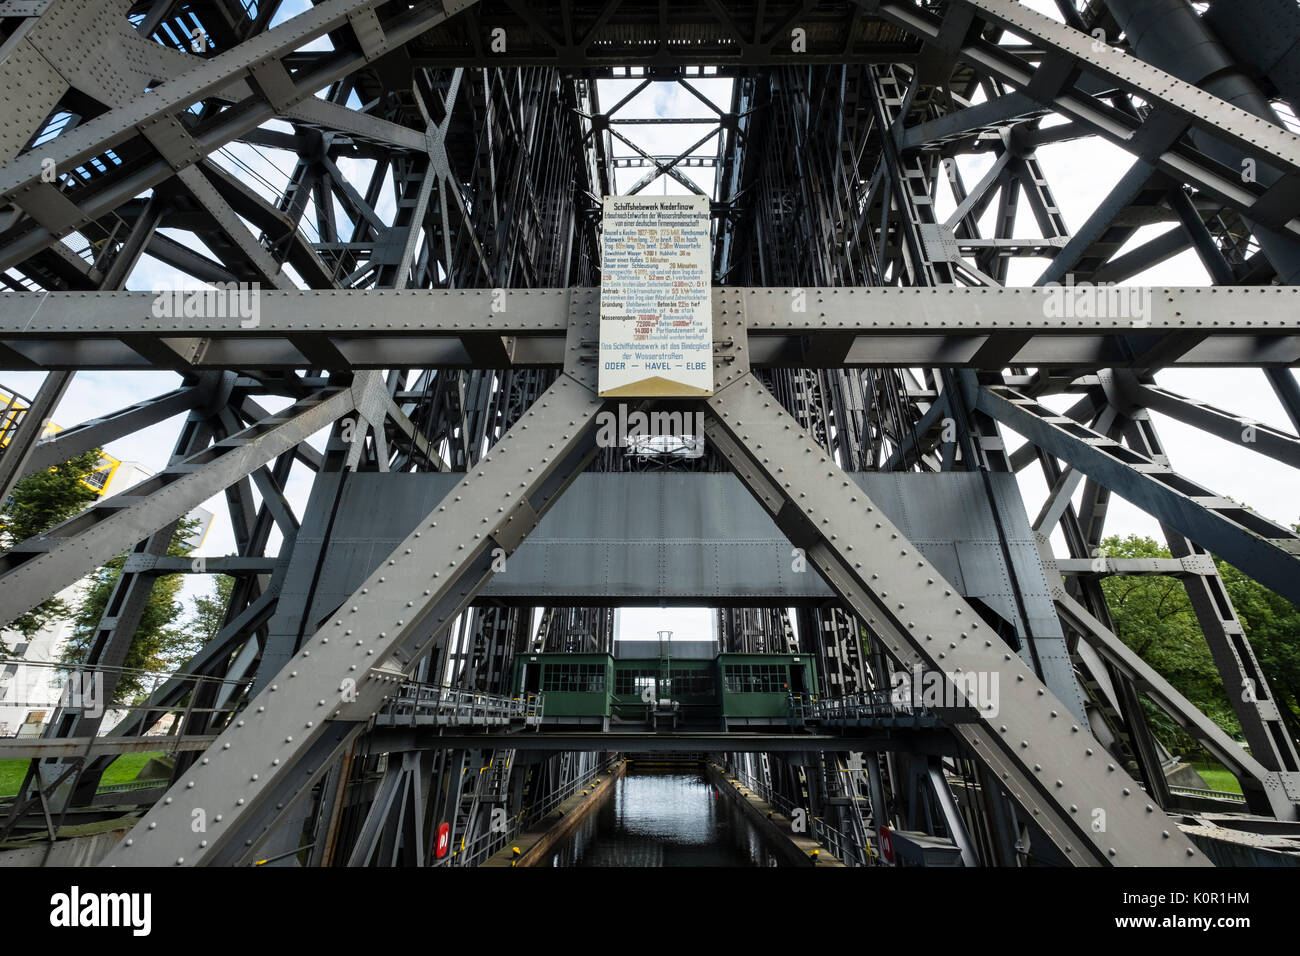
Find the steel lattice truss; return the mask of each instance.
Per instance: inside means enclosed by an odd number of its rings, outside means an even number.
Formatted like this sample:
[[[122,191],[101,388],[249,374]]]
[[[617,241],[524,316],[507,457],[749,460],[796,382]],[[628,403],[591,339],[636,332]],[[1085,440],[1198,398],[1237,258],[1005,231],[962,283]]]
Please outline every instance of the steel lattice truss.
[[[49,372],[0,457],[0,485],[182,413],[186,418],[164,472],[0,556],[0,617],[8,621],[124,551],[131,551],[86,661],[114,685],[157,575],[191,569],[165,553],[179,518],[216,494],[227,500],[239,553],[203,567],[238,579],[220,634],[107,736],[90,712],[65,706],[42,739],[0,753],[38,758],[2,823],[5,836],[89,806],[106,765],[167,715],[177,716],[178,765],[170,789],[139,795],[145,816],[106,860],[113,864],[233,864],[294,857],[314,865],[477,863],[502,843],[491,809],[524,826],[605,766],[604,750],[537,757],[484,733],[440,740],[392,718],[391,702],[407,680],[507,694],[516,652],[610,650],[613,610],[564,597],[527,603],[480,602],[496,548],[512,555],[581,472],[730,471],[831,588],[830,603],[717,601],[724,650],[809,652],[835,697],[869,690],[914,667],[1002,674],[1001,713],[955,722],[927,745],[872,734],[820,754],[733,753],[733,770],[780,801],[813,808],[842,859],[867,864],[875,828],[888,824],[948,838],[966,864],[1206,864],[1218,843],[1171,815],[1200,812],[1225,846],[1268,843],[1232,835],[1233,807],[1170,790],[1142,704],[1153,702],[1239,777],[1251,815],[1296,822],[1300,774],[1295,744],[1209,554],[1300,603],[1300,536],[1179,475],[1162,449],[1149,409],[1232,440],[1243,419],[1157,386],[1154,373],[1173,365],[1261,368],[1295,429],[1259,428],[1253,452],[1300,467],[1300,142],[1274,110],[1300,110],[1300,13],[1293,2],[1057,2],[1065,25],[1008,0],[673,3],[619,0],[325,0],[286,20],[273,0],[5,0],[0,3],[0,283],[0,368]],[[699,193],[691,168],[714,171],[716,394],[704,403],[708,452],[695,460],[595,447],[600,201],[627,167],[646,170],[631,192],[666,178]],[[894,472],[901,483],[951,472],[977,473],[1003,544],[1010,611],[967,599],[847,473]],[[1247,753],[1114,635],[1098,579],[1109,572],[1180,576],[1220,672],[1243,728]],[[453,488],[340,605],[321,608],[313,591],[331,550],[328,528],[352,474],[450,473]],[[1049,282],[1120,282],[1192,248],[1216,285],[1154,289],[1145,319],[1052,316]],[[694,147],[659,156],[638,145],[626,103],[601,104],[597,82],[613,76],[678,84],[710,106]],[[1036,156],[1040,146],[1091,136],[1122,146],[1133,164],[1087,221],[1067,227]],[[77,370],[168,369],[183,377],[177,390],[38,440]],[[1156,568],[1097,558],[1111,493],[1158,518],[1173,557]],[[211,308],[208,297],[124,291],[146,256],[203,283],[258,283],[258,317]],[[1036,513],[998,479],[1037,466],[1051,491]],[[1012,562],[1003,529],[1027,518],[1040,546],[1029,567]],[[1045,261],[1036,289],[1005,287],[1014,257]],[[703,76],[732,79],[732,102],[714,105],[696,87]],[[296,514],[284,490],[304,470],[313,476],[310,501]],[[435,860],[431,823],[451,820],[454,855]],[[979,183],[964,182],[959,157],[993,159]],[[1022,595],[1047,582],[1047,611],[1032,614]],[[946,221],[935,209],[941,181],[958,204]],[[1168,228],[1121,255],[1139,227]],[[1040,401],[1062,393],[1075,403],[1058,415]],[[1004,429],[1029,441],[1009,454]],[[1037,228],[1017,236],[1022,208]],[[1047,545],[1059,527],[1069,554]]]

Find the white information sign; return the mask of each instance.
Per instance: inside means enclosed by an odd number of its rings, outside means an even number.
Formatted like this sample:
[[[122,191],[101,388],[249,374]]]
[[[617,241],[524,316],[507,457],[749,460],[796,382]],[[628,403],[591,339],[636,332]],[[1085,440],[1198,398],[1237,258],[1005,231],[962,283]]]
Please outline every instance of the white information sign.
[[[602,276],[600,314],[599,395],[628,397],[705,396],[713,394],[713,347],[709,199],[703,196],[653,197],[605,197],[603,207]]]

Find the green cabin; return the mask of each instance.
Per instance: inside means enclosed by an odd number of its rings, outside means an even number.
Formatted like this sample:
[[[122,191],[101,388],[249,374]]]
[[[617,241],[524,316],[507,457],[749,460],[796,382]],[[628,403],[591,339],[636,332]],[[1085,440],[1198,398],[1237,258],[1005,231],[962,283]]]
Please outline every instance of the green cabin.
[[[595,718],[597,723],[608,713],[610,692],[613,682],[613,657],[608,654],[586,653],[545,653],[524,656],[516,661],[515,685],[520,696],[540,694],[544,696],[544,717],[575,718]]]
[[[608,727],[612,724],[651,725],[658,702],[672,700],[676,726],[701,729],[735,729],[740,727],[785,725],[790,719],[790,701],[817,697],[818,689],[814,660],[803,654],[719,654],[711,658],[671,657],[618,657],[608,654],[582,653],[534,653],[516,658],[514,680],[518,695],[543,694],[543,724]]]

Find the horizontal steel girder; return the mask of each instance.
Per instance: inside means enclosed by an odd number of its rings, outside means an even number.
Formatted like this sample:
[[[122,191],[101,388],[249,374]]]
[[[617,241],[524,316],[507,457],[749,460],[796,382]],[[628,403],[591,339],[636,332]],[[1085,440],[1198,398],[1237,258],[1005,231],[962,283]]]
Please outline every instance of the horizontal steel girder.
[[[602,404],[591,391],[592,366],[578,363],[594,340],[593,301],[575,309],[569,332],[570,368],[486,456],[315,633],[190,771],[107,858],[108,865],[237,863],[253,853],[280,814],[304,795],[329,762],[393,693],[438,631],[474,598],[492,571],[494,546],[510,554],[594,453],[595,416]],[[998,674],[1003,678],[1000,711],[953,728],[973,758],[985,764],[1067,858],[1077,864],[1204,863],[1204,858],[1149,804],[1134,781],[1105,760],[1104,752],[1035,675],[946,583],[744,368],[744,344],[735,344],[736,366],[719,360],[719,392],[707,403],[709,435],[750,490],[839,595],[874,629],[900,664]],[[204,810],[211,821],[204,836],[190,828],[194,810]],[[1097,809],[1108,816],[1105,834],[1091,831]]]
[[[587,301],[597,290],[349,290],[259,291],[242,317],[232,302],[186,294],[182,300],[137,292],[12,293],[0,295],[0,369],[277,369],[315,367],[350,368],[556,366],[563,364],[567,317],[571,302]],[[1126,288],[1143,316],[1059,315],[1065,294],[1046,288],[715,288],[714,313],[719,319],[738,314],[748,332],[751,363],[756,366],[925,366],[999,369],[1009,365],[1091,368],[1187,366],[1283,366],[1300,364],[1300,287]]]
[[[484,589],[483,600],[507,603],[592,606],[605,604],[824,605],[835,594],[815,572],[793,570],[791,544],[733,474],[657,473],[586,473],[575,479],[574,494],[563,498]],[[1030,575],[1038,566],[1035,540],[1023,514],[1003,531],[1018,569],[1008,572],[984,484],[976,473],[951,472],[930,474],[846,473],[920,544],[930,560],[969,597],[976,597],[1009,620],[1016,619],[1016,605],[1008,580]],[[328,523],[328,538],[315,526],[301,532],[297,544],[305,553],[321,547],[327,552],[324,564],[286,582],[286,594],[302,593],[305,617],[315,620],[346,598],[457,482],[459,475],[430,473],[365,473],[349,476]],[[1022,594],[1037,607],[1039,618],[1051,617],[1048,591],[1022,584]],[[1013,475],[994,475],[992,480],[1004,496],[1016,493]],[[147,567],[169,572],[184,560],[152,558]],[[207,571],[223,571],[222,559],[208,559]],[[383,513],[375,513],[375,501],[385,502]]]
[[[164,749],[168,751],[193,751],[207,749],[217,737],[213,735],[191,735],[171,736],[152,735],[140,737],[115,736],[55,738],[14,738],[0,739],[0,759],[84,758],[90,760],[101,757],[137,753],[149,753]]]
[[[883,732],[874,731],[861,734],[669,733],[612,732],[608,733],[556,732],[524,732],[513,734],[449,734],[379,728],[371,736],[374,747],[392,752],[426,749],[481,749],[508,748],[519,751],[566,752],[602,751],[632,753],[687,752],[729,753],[752,752],[864,752],[905,751],[909,753],[952,754],[952,740],[943,732],[916,730]]]

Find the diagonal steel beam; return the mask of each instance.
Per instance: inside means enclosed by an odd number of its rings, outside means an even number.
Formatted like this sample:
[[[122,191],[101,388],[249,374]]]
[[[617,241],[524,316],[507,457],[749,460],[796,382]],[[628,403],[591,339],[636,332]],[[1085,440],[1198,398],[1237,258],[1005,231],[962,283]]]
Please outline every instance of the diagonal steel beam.
[[[1093,38],[1011,0],[962,0],[950,5],[942,18],[904,0],[855,0],[865,9],[971,64],[1069,118],[1087,124],[1091,129],[1146,161],[1293,238],[1300,235],[1300,137],[1130,55],[1093,51]],[[1191,130],[1228,146],[1236,155],[1281,169],[1283,177],[1271,186],[1246,183],[1239,173],[1183,141],[1184,134]],[[1079,66],[1153,106],[1149,116],[1141,118],[1120,111],[1078,87]],[[981,30],[971,28],[971,13],[1052,52],[1042,63],[1033,63],[1015,51],[984,39]]]
[[[1277,774],[1268,770],[1237,742],[1227,735],[1215,722],[1204,715],[1165,679],[1067,592],[1057,576],[1052,578],[1052,597],[1061,616],[1103,659],[1131,681],[1135,687],[1155,702],[1238,778],[1255,812],[1277,815],[1281,819],[1290,819],[1296,816],[1296,798],[1289,795]],[[1041,539],[1040,549],[1047,553],[1046,539]]]
[[[0,197],[12,201],[35,221],[29,229],[10,230],[0,261],[13,266],[94,218],[107,214],[127,199],[157,185],[216,150],[312,96],[317,91],[475,4],[478,0],[443,0],[396,11],[379,26],[380,43],[371,43],[371,34],[358,28],[355,15],[382,6],[381,0],[328,0],[299,15],[139,94],[0,168]],[[143,134],[158,152],[158,158],[126,173],[106,173],[112,181],[79,204],[42,178],[48,160],[59,170],[72,170],[139,134]],[[359,49],[341,49],[316,66],[291,74],[288,64],[294,51],[326,34],[346,27],[356,33]],[[233,105],[195,136],[179,118],[195,102],[220,95],[233,96]]]
[[[1150,382],[1140,382],[1134,377],[1125,375],[1116,378],[1123,399],[1136,406],[1147,407],[1213,435],[1296,468],[1300,468],[1300,440],[1297,436],[1201,401],[1184,396]]]
[[[510,555],[595,454],[595,419],[603,403],[595,394],[595,381],[594,352],[596,299],[591,296],[575,308],[570,328],[568,369],[318,631],[298,649],[276,678],[250,701],[234,723],[104,860],[105,865],[233,865],[249,857],[276,822],[323,776],[342,746],[356,737],[410,669],[491,577],[498,550]],[[196,810],[207,822],[205,833],[193,829]]]
[[[187,411],[208,400],[205,389],[198,386],[184,386],[180,388],[64,430],[38,443],[25,470],[30,473],[64,462],[92,448],[98,447]]]
[[[150,479],[100,502],[79,515],[20,545],[0,556],[0,619],[7,621],[29,609],[178,518],[357,407],[371,378],[363,375],[353,387],[330,389],[310,396],[278,414],[174,464]]]
[[[281,109],[291,108],[334,79],[377,57],[381,50],[341,57],[338,65],[297,81],[288,72],[283,62],[291,53],[331,32],[352,27],[350,16],[381,6],[383,0],[328,0],[148,90],[142,90],[133,99],[51,141],[38,155],[27,153],[0,170],[0,196],[10,198],[20,190],[41,185],[41,160],[48,157],[61,169],[73,168],[119,143],[133,131],[163,120],[238,80],[250,81]],[[477,3],[477,0],[448,0],[444,3],[426,3],[396,24],[399,28],[386,38],[385,48],[410,39]]]
[[[715,395],[707,401],[706,430],[711,440],[754,495],[828,583],[878,636],[900,665],[948,673],[1000,675],[1001,698],[996,714],[983,711],[977,722],[953,727],[975,760],[993,771],[1001,786],[1074,865],[1207,865],[1207,861],[1146,796],[1137,782],[1109,760],[1103,747],[1074,721],[1065,707],[910,543],[750,373],[720,378]],[[1105,832],[1094,831],[1092,822],[1104,815]]]
[[[711,139],[720,134],[721,128],[711,131],[675,156],[665,162],[654,159],[656,170],[645,175],[623,194],[625,195],[636,195],[651,184],[661,175],[667,175]]]
[[[1300,535],[1173,472],[1168,465],[1150,459],[1139,452],[1058,414],[1006,386],[985,386],[972,397],[974,406],[1030,440],[1033,444],[1076,469],[1214,553],[1290,601],[1300,602]]]
[[[132,709],[131,713],[108,732],[109,736],[141,737],[186,695],[194,690],[196,681],[192,675],[205,675],[222,660],[229,657],[241,643],[253,640],[250,635],[266,624],[274,612],[279,597],[280,587],[278,580],[232,619],[188,661],[179,674],[172,677],[153,691],[147,699]]]
[[[676,168],[676,162],[664,163],[657,159],[617,130],[611,126],[608,130],[610,134],[631,148],[645,160],[653,164],[657,171],[655,175],[667,175],[696,195],[706,195],[702,189]],[[716,134],[716,130],[709,134],[705,140]]]
[[[0,503],[6,502],[18,480],[39,468],[37,453],[41,436],[50,418],[69,386],[74,375],[70,372],[55,371],[47,374],[30,406],[23,411],[21,421],[0,452]],[[54,464],[68,459],[55,459]]]

